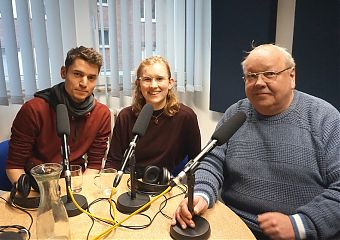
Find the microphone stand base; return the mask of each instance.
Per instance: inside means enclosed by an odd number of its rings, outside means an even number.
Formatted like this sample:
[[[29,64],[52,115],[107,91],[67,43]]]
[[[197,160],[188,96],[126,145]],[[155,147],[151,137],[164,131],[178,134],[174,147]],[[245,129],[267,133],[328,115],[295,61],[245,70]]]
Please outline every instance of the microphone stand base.
[[[137,193],[136,192],[136,196],[133,200],[131,197],[131,192],[127,192],[120,195],[117,200],[117,210],[122,213],[127,214],[133,213],[135,211],[149,202],[150,200],[149,196]],[[142,211],[146,211],[150,206],[147,207],[147,208]]]
[[[192,228],[188,226],[186,229],[182,229],[180,225],[176,224],[176,225],[170,227],[170,234],[173,239],[180,240],[186,240],[188,239],[193,240],[191,239],[198,240],[205,240],[209,238],[211,231],[210,226],[207,220],[197,215],[193,215],[193,220],[195,223],[195,228]]]
[[[67,195],[61,197],[61,201],[62,201],[64,205],[68,215],[68,217],[71,217],[76,216],[82,213],[83,212],[79,210],[73,202],[73,201],[68,202],[67,199]],[[75,200],[80,207],[85,210],[88,209],[88,204],[87,200],[83,195],[75,194],[73,196]]]

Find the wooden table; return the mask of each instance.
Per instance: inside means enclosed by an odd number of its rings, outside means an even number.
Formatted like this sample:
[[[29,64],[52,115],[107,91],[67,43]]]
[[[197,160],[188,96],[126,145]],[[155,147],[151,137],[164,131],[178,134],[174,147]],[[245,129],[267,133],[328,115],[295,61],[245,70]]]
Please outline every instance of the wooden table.
[[[255,239],[252,233],[243,221],[232,211],[221,202],[217,202],[212,209],[207,210],[202,216],[209,221],[211,231],[210,239]],[[106,239],[171,239],[169,232],[171,221],[159,213],[151,225],[145,229],[135,230],[120,227],[110,233]],[[5,204],[3,200],[0,200],[0,208],[1,212],[0,219],[0,225],[20,224],[28,228],[30,221],[29,217],[24,213]],[[93,221],[85,214],[83,213],[77,216],[69,218],[71,235],[71,239],[85,239]],[[87,198],[89,204],[94,200],[100,197],[99,191],[94,184],[94,175],[85,175],[83,182],[83,190],[79,193]],[[106,201],[102,201],[93,205],[90,209],[91,213],[98,216],[106,218],[110,218],[109,211],[109,203]],[[162,212],[171,217],[180,202],[184,197],[184,194],[169,200]],[[90,239],[94,238],[110,227],[110,225],[96,221],[90,233]],[[147,218],[137,214],[122,224],[127,225],[142,225],[150,223]],[[158,211],[161,203],[165,198],[161,197],[144,213],[153,218]],[[114,197],[115,201],[122,193],[129,191],[126,183],[129,176],[125,175],[117,189],[118,190]],[[36,239],[35,226],[36,211],[32,212],[34,222],[31,231],[32,235],[31,239]],[[176,187],[166,194],[167,198],[182,192]],[[62,196],[65,195],[65,188],[64,179],[60,179],[60,185],[62,189]],[[127,215],[117,212],[117,217],[118,221],[124,219]],[[7,193],[1,196],[6,198],[10,195]]]

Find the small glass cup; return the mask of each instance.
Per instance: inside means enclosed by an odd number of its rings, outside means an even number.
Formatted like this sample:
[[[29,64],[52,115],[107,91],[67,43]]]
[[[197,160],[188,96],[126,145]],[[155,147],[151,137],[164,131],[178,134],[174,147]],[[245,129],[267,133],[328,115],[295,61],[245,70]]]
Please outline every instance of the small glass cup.
[[[117,170],[113,168],[105,168],[104,170],[103,168],[97,176],[95,176],[94,183],[97,186],[100,193],[102,195],[106,197],[109,197],[111,193],[113,186],[113,182],[117,174]]]
[[[82,167],[79,165],[70,165],[71,179],[71,188],[73,193],[78,193],[82,190],[83,178],[82,171]]]

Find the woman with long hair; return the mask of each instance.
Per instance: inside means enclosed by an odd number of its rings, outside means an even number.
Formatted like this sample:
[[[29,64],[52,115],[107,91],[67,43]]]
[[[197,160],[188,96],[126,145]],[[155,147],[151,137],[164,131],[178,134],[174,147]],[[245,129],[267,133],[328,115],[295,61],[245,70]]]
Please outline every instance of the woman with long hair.
[[[145,168],[152,165],[168,169],[172,173],[180,162],[185,158],[190,159],[196,156],[201,151],[201,137],[196,114],[194,113],[192,109],[179,102],[174,89],[175,82],[171,75],[170,67],[167,61],[160,56],[153,56],[143,60],[139,65],[136,72],[135,88],[132,105],[125,108],[120,111],[114,126],[110,148],[106,165],[117,169],[121,168],[124,153],[133,137],[132,130],[138,115],[143,107],[147,103],[153,107],[153,114],[147,129],[143,137],[141,137],[135,149],[136,167],[137,173],[143,173]]]

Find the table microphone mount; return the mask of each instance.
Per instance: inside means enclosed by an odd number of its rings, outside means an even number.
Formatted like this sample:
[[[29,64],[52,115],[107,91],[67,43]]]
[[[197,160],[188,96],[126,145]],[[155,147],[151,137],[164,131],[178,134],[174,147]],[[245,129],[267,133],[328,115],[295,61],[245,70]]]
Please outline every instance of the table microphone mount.
[[[188,171],[187,175],[188,193],[188,208],[193,217],[192,219],[195,223],[195,227],[194,228],[188,227],[186,229],[182,229],[180,225],[179,226],[178,221],[176,225],[170,227],[170,233],[171,237],[177,240],[185,240],[189,239],[192,240],[192,239],[199,240],[204,240],[208,239],[211,233],[210,225],[208,221],[202,217],[194,214],[193,203],[193,195],[194,191],[195,177],[194,173],[195,169],[193,168],[192,168]],[[196,166],[198,165],[197,163]]]
[[[189,228],[183,229],[178,225],[178,221],[175,226],[171,226],[170,230],[170,234],[173,238],[178,239],[195,239],[200,240],[209,238],[210,234],[210,227],[208,222],[203,218],[197,215],[194,215],[193,206],[193,193],[195,181],[194,173],[200,163],[200,159],[201,159],[216,146],[219,146],[227,142],[234,134],[243,124],[247,118],[245,113],[241,111],[236,113],[226,121],[217,129],[216,129],[208,143],[196,157],[188,162],[182,171],[171,181],[170,186],[174,186],[179,184],[187,176],[188,190],[188,208],[194,219],[192,219],[195,223],[195,228]]]
[[[146,204],[150,201],[150,199],[148,195],[141,194],[136,192],[136,186],[135,165],[135,155],[133,151],[129,159],[130,165],[130,173],[131,191],[129,192],[124,193],[119,196],[117,200],[117,210],[123,213],[128,214],[132,213]],[[149,206],[147,208],[142,211],[148,210]]]
[[[58,104],[56,108],[57,124],[57,133],[61,140],[62,144],[61,148],[61,152],[63,159],[63,167],[65,179],[66,186],[66,190],[67,194],[61,197],[61,201],[62,201],[64,205],[68,215],[70,217],[76,216],[82,213],[82,211],[78,209],[72,200],[69,190],[71,187],[71,176],[69,160],[70,149],[67,143],[68,137],[70,133],[69,119],[68,115],[68,111],[66,105],[62,104]],[[82,209],[87,209],[88,207],[87,199],[83,195],[77,194],[73,194],[73,198]]]
[[[72,200],[68,188],[68,186],[71,186],[71,180],[67,180],[70,179],[71,179],[70,172],[68,177],[66,174],[67,170],[65,172],[65,176],[66,188],[67,194],[61,197],[61,201],[62,201],[64,205],[68,215],[70,217],[76,216],[82,213],[82,211],[77,208],[77,207]],[[88,203],[86,197],[82,195],[78,194],[73,194],[73,197],[76,203],[83,209],[88,209]]]

